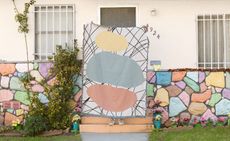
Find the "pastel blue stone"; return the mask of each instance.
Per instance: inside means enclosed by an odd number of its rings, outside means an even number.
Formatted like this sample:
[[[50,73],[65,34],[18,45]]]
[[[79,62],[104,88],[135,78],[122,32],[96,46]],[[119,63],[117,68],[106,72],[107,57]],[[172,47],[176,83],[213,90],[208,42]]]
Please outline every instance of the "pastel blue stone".
[[[199,77],[197,76],[199,76],[198,72],[187,72],[187,77],[188,77],[196,82],[198,82]]]
[[[186,107],[181,100],[177,97],[172,97],[170,98],[169,111],[169,117],[173,117],[176,116],[183,111],[187,109]]]
[[[41,93],[39,93],[38,98],[40,101],[40,102],[44,104],[49,102],[49,101],[45,95]]]
[[[83,79],[81,75],[74,75],[73,78],[74,84],[80,87],[81,89],[82,87],[83,83],[82,85],[82,79]]]
[[[230,112],[230,101],[226,99],[222,99],[219,103],[217,103],[215,107],[216,109],[216,115],[219,115],[217,116],[222,115],[228,115]]]
[[[91,80],[93,80],[102,83],[108,83],[117,86],[122,86],[127,88],[134,87],[135,87],[141,84],[145,81],[142,70],[141,69],[139,65],[133,60],[125,56],[121,56],[107,52],[102,52],[93,56],[89,61],[87,65],[86,72],[87,77]]]
[[[172,73],[170,72],[156,72],[156,81],[157,85],[161,85],[166,86],[170,84],[171,84],[171,79]]]

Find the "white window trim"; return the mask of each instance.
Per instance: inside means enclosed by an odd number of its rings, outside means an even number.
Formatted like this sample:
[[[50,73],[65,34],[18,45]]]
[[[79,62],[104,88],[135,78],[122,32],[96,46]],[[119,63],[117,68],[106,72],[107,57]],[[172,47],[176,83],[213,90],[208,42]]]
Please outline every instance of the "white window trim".
[[[139,6],[137,5],[101,5],[99,6],[98,7],[98,11],[97,9],[98,13],[97,11],[98,15],[98,19],[97,17],[98,21],[96,23],[100,25],[101,25],[101,8],[121,8],[125,7],[130,8],[128,7],[133,8],[133,6],[136,10],[136,16],[135,14],[136,21],[135,22],[136,26],[139,26],[140,22],[139,24]]]

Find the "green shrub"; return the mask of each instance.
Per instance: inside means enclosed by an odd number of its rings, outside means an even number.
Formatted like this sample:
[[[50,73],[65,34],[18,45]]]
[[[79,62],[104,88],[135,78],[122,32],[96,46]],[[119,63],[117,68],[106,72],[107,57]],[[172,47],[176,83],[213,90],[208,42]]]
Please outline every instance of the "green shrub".
[[[48,130],[49,128],[48,129],[47,118],[46,120],[43,116],[39,115],[37,116],[28,116],[25,120],[24,131],[26,135],[30,136],[34,136],[39,134],[44,131]]]

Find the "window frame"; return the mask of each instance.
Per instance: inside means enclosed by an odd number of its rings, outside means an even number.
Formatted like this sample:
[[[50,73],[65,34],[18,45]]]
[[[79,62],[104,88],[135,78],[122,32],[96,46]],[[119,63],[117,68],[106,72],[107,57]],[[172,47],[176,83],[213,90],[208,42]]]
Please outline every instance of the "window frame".
[[[206,69],[227,69],[230,64],[230,62],[228,62],[226,57],[227,55],[227,48],[228,48],[226,39],[228,38],[226,37],[230,35],[225,34],[227,33],[227,30],[230,30],[230,28],[228,29],[226,29],[226,21],[230,21],[230,18],[227,18],[227,16],[230,16],[230,13],[214,13],[208,14],[204,13],[206,14],[196,14],[195,21],[195,25],[196,25],[195,29],[196,35],[196,64],[197,68]],[[221,19],[217,18],[217,21],[223,21],[223,38],[224,36],[223,42],[224,48],[223,61],[221,62],[222,61],[213,62],[213,56],[211,56],[211,62],[207,62],[205,58],[204,61],[205,62],[199,62],[199,23],[201,20],[202,24],[205,24],[204,21],[208,21],[210,22],[209,25],[213,26],[211,22],[212,20],[212,18],[204,19],[199,19],[199,16],[202,16],[203,18],[207,16],[211,17],[215,16],[219,17],[221,14],[223,17]],[[213,54],[214,47],[212,46],[215,46],[211,43],[210,49],[211,47],[211,53]],[[206,30],[203,31],[204,37],[206,37]],[[219,50],[220,48],[218,44],[218,53],[220,53]],[[203,40],[204,44],[205,45],[206,44],[206,40]],[[222,58],[219,58],[219,54],[217,54],[218,56],[218,60]],[[204,50],[204,55],[206,54],[205,49]],[[211,33],[212,34],[208,36],[213,36],[213,34]],[[218,38],[220,38],[219,35],[217,35]],[[212,42],[212,39],[210,39],[210,42]],[[220,39],[217,40],[220,42],[221,42]],[[219,23],[216,25],[220,26]],[[206,66],[209,64],[210,64],[210,66]],[[217,31],[218,34],[220,31]],[[218,30],[220,30],[219,28],[218,26]],[[229,41],[228,45],[230,43]],[[204,45],[204,48],[206,47]],[[214,66],[217,65],[217,67]],[[199,66],[202,65],[204,66]],[[212,29],[210,30],[212,31]],[[224,66],[221,66],[222,65]]]
[[[40,13],[36,11],[36,7],[56,7],[67,6],[71,6],[73,9],[73,14],[72,18],[73,16],[73,22],[72,20],[73,27],[72,32],[73,32],[72,36],[73,34],[73,39],[72,44],[74,47],[74,41],[76,38],[76,8],[75,4],[35,4],[33,7],[33,17],[34,15],[33,24],[34,22],[33,29],[34,27],[33,34],[33,42],[34,46],[33,55],[33,59],[36,61],[47,61],[49,60],[49,56],[54,56],[55,52],[56,49],[54,49],[53,55],[51,55],[47,52],[46,52],[44,56],[46,56],[46,59],[42,59],[41,57],[42,55],[40,50],[40,53],[36,53],[36,13]],[[36,56],[41,56],[37,59],[36,60]],[[46,50],[48,50],[47,47]]]
[[[136,18],[135,25],[138,26],[139,26],[139,6],[137,5],[102,5],[98,7],[98,19],[97,24],[101,25],[101,8],[135,8],[136,12],[135,10],[136,13],[135,14],[135,20]]]

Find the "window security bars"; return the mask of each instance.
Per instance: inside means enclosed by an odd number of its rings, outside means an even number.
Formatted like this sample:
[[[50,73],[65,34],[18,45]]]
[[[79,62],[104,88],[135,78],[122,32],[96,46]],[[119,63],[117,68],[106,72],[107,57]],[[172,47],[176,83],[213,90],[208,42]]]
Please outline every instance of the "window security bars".
[[[230,14],[210,14],[208,15],[198,15],[196,20],[197,24],[198,44],[198,67],[201,68],[207,68],[212,69],[219,68],[229,68],[230,66]]]
[[[74,21],[75,14],[74,5],[36,5],[35,8],[35,55],[35,60],[46,60],[53,56],[56,51],[56,47],[57,45],[61,45],[63,47],[73,47],[74,40],[75,34],[75,28],[74,24],[75,20]]]

